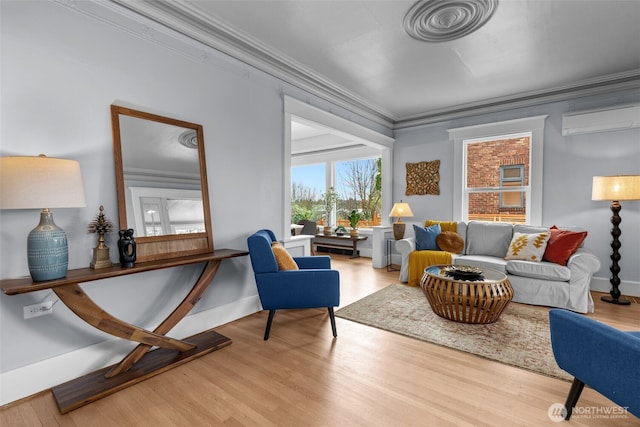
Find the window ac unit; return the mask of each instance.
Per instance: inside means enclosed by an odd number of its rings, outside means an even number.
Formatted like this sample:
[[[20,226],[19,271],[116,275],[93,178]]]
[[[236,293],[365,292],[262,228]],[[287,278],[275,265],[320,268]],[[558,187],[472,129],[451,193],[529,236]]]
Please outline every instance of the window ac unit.
[[[567,113],[563,115],[562,135],[565,136],[598,132],[627,129],[640,127],[640,104],[630,104],[600,109],[577,112]]]

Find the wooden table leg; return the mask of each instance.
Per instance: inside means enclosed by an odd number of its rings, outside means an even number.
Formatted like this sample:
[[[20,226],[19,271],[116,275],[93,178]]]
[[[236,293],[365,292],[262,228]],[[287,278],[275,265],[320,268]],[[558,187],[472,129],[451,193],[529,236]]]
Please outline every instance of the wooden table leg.
[[[177,350],[182,352],[195,348],[193,344],[180,340],[175,339],[137,327],[114,317],[99,307],[83,290],[77,283],[54,288],[52,289],[58,296],[63,303],[82,319],[96,328],[111,335],[153,346]]]
[[[163,335],[167,333],[181,320],[186,316],[200,299],[213,279],[221,263],[221,259],[207,262],[198,280],[190,291],[183,300],[176,308],[154,331],[154,333]],[[151,346],[143,342],[133,350],[117,365],[105,375],[106,379],[112,377],[120,373],[128,371],[135,363],[141,359]]]
[[[360,257],[357,251],[357,242],[359,242],[355,239],[352,239],[352,246],[353,244],[352,254],[350,258],[352,259]]]

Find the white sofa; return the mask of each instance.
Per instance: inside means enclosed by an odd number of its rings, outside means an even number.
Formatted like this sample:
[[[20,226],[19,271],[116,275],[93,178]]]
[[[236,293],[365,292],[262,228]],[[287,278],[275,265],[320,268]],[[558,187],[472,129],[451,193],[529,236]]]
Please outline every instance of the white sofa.
[[[493,222],[471,221],[469,223],[457,222],[457,233],[465,240],[464,249],[460,254],[452,254],[452,264],[491,268],[506,273],[514,290],[514,302],[562,308],[581,313],[594,312],[594,306],[590,291],[591,275],[600,269],[600,263],[597,257],[587,249],[580,247],[569,259],[566,266],[544,261],[540,262],[517,260],[504,260],[514,232],[527,233],[535,233],[545,231],[548,227],[533,226]],[[408,282],[409,254],[416,250],[415,236],[396,241],[396,250],[402,254],[400,277],[401,282]]]

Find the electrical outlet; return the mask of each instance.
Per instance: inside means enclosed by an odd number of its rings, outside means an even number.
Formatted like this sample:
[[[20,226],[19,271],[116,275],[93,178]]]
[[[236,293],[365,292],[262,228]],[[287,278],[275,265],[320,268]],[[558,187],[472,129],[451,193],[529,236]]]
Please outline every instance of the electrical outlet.
[[[53,302],[54,301],[51,300],[29,305],[23,306],[23,311],[24,319],[27,319],[40,316],[47,315],[52,313]]]

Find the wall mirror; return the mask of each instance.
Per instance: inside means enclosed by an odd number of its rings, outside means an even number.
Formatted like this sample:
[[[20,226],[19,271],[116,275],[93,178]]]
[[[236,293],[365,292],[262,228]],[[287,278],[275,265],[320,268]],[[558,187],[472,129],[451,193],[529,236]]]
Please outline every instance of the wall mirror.
[[[203,129],[200,125],[119,106],[111,105],[111,111],[119,220],[120,229],[133,228],[137,244],[137,260],[141,262],[171,257],[194,255],[213,251],[213,243],[205,159]]]

